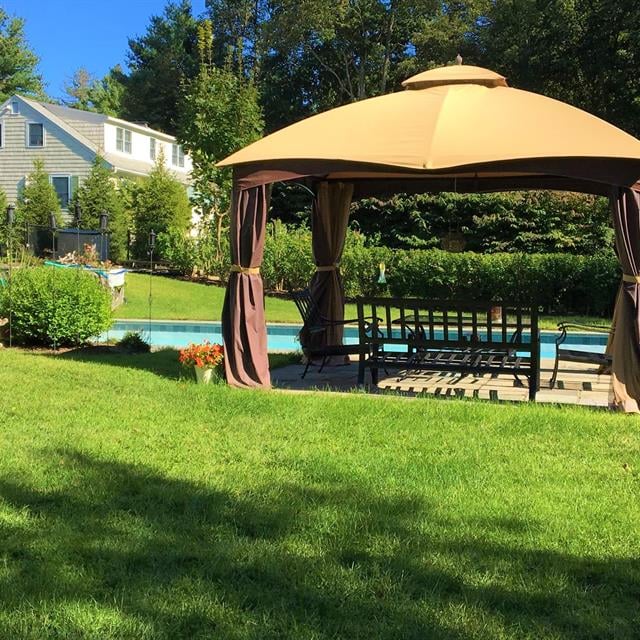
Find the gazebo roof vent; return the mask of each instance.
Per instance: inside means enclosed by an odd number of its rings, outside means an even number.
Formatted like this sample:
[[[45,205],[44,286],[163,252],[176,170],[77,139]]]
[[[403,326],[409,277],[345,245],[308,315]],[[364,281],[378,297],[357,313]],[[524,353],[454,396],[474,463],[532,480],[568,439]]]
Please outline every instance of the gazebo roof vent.
[[[493,71],[480,67],[461,64],[462,58],[458,56],[456,65],[441,67],[423,72],[406,80],[401,84],[407,89],[416,90],[445,85],[462,84],[475,84],[490,87],[508,87],[505,77]]]

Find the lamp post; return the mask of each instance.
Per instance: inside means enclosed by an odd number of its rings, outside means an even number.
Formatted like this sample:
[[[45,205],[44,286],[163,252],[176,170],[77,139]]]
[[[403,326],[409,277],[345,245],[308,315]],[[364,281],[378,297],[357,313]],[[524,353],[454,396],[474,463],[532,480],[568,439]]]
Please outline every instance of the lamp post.
[[[149,333],[149,339],[151,342],[151,328],[152,306],[152,288],[153,266],[153,256],[156,242],[157,234],[152,228],[149,234],[148,242],[150,261],[150,273],[149,286],[148,307],[149,323],[148,321]]]
[[[107,257],[104,250],[104,239],[108,232],[108,221],[109,217],[108,213],[104,212],[100,214],[100,233],[101,239],[100,258],[102,261],[106,261]]]
[[[13,258],[12,253],[13,233],[13,229],[15,221],[15,208],[13,205],[9,205],[6,210],[7,240],[8,273],[9,322],[9,347],[12,347],[12,262]]]
[[[55,262],[56,258],[56,239],[57,225],[57,221],[56,217],[54,213],[50,213],[49,218],[49,224],[51,233],[52,243],[52,258]]]
[[[77,236],[77,252],[76,259],[79,260],[80,256],[80,229],[82,217],[82,211],[80,206],[77,202],[74,208],[74,218],[76,226]]]

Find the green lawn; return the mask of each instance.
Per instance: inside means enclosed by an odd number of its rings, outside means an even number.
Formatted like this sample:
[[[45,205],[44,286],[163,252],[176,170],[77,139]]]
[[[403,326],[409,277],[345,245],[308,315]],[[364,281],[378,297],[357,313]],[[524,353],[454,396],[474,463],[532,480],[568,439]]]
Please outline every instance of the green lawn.
[[[195,320],[220,320],[224,296],[224,288],[217,286],[184,281],[165,277],[155,276],[152,285],[152,317],[156,319]],[[149,275],[130,273],[127,276],[126,293],[127,303],[116,310],[116,317],[121,318],[148,318]],[[283,323],[301,323],[300,315],[292,301],[281,298],[268,296],[266,300],[266,322]],[[610,325],[610,320],[580,316],[542,316],[540,323],[541,328],[555,330],[559,321],[564,320],[590,325]],[[347,318],[357,318],[356,305],[348,304],[345,312]]]
[[[134,356],[81,353],[55,356],[3,349],[0,358],[0,639],[304,639],[637,638],[640,625],[640,432],[636,418],[581,409],[459,401],[237,391],[223,385],[199,386],[180,376],[173,351]]]

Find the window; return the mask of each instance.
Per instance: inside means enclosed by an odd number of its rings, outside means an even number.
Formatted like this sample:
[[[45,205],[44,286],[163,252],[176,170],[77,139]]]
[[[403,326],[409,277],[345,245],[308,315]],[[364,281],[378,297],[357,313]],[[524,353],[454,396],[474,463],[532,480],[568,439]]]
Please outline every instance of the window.
[[[156,139],[154,138],[150,138],[150,159],[155,161],[156,159]]]
[[[4,147],[4,123],[2,122],[0,122],[0,148]]]
[[[172,164],[175,166],[184,167],[184,152],[181,145],[173,144],[172,147]]]
[[[18,115],[19,113],[19,106],[17,101],[12,101],[11,104],[11,114],[14,115]]]
[[[44,147],[44,128],[42,123],[28,123],[27,142],[27,146],[32,147]]]
[[[70,198],[70,176],[51,176],[51,182],[58,197],[60,204],[63,209],[68,209]]]
[[[119,151],[130,154],[132,153],[131,131],[118,127],[116,130],[116,149]]]

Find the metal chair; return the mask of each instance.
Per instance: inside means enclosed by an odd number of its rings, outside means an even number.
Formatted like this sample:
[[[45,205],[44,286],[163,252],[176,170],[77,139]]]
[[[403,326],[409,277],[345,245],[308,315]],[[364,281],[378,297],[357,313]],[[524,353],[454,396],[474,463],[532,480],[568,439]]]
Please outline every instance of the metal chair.
[[[291,296],[299,311],[303,321],[303,330],[314,336],[324,333],[330,328],[359,322],[357,318],[338,321],[329,319],[322,315],[308,288],[300,291],[292,292]],[[306,358],[306,366],[301,378],[306,376],[308,370],[314,359],[322,359],[319,370],[321,373],[329,358],[336,356],[347,356],[360,354],[360,345],[331,344],[318,347],[302,345],[302,351]]]

